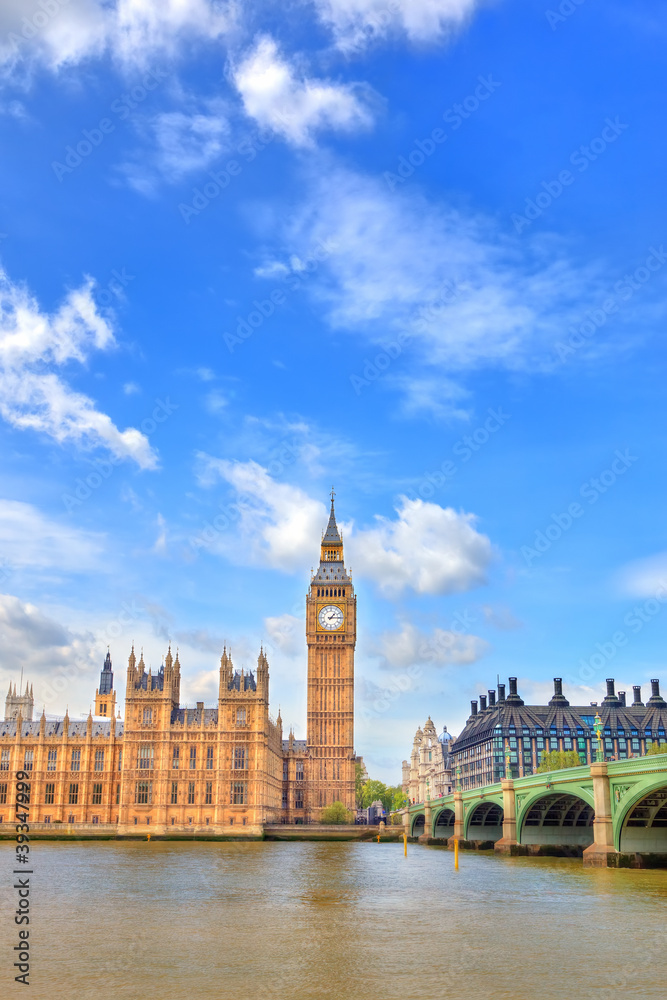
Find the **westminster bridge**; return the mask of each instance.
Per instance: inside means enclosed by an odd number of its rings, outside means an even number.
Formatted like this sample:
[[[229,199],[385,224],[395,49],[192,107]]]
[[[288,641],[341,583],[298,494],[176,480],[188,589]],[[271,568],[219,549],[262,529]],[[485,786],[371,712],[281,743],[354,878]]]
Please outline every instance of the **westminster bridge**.
[[[408,834],[425,844],[445,840],[451,849],[457,841],[462,848],[494,848],[498,853],[582,856],[586,865],[617,867],[667,866],[667,754],[600,763],[505,780],[495,784],[454,793],[425,803],[413,804],[401,811]]]

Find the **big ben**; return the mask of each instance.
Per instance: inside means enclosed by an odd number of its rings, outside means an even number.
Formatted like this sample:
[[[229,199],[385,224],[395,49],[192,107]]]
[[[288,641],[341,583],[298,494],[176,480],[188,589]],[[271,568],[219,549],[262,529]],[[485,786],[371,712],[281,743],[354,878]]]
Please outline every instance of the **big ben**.
[[[306,630],[308,650],[307,742],[310,757],[311,807],[315,815],[324,807],[339,800],[351,811],[355,806],[354,702],[354,653],[356,642],[356,601],[351,578],[344,565],[343,542],[335,519],[334,494],[332,490],[330,518],[322,539],[320,565],[312,577],[306,603]]]

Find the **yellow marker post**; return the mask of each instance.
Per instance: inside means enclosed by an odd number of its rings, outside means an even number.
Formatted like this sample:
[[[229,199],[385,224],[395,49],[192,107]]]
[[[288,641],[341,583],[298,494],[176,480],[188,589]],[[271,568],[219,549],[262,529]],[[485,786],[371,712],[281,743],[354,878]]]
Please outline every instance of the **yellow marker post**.
[[[405,831],[403,835],[404,845],[404,856],[407,857],[407,834]]]
[[[454,865],[456,871],[459,867],[459,861],[458,857],[459,851],[459,846],[458,839],[456,839],[454,845]]]
[[[149,832],[147,835],[147,842],[150,842],[151,836],[151,835]]]

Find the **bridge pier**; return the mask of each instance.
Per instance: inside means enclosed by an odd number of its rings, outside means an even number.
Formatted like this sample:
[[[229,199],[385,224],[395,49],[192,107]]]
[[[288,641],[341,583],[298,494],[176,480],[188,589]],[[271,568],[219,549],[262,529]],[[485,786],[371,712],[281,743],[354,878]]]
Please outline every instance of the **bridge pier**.
[[[432,838],[432,811],[430,803],[427,801],[424,805],[424,833],[418,838],[418,842],[428,844]]]
[[[454,821],[453,836],[449,837],[447,843],[447,849],[454,850],[455,841],[460,845],[464,845],[464,818],[463,795],[461,790],[455,790],[453,794],[454,816]]]
[[[494,850],[500,854],[508,854],[517,853],[511,849],[517,848],[516,821],[516,803],[513,778],[502,778],[501,783],[503,798],[503,835],[494,845]]]
[[[610,784],[608,774],[608,767],[606,762],[592,762],[590,768],[591,776],[593,780],[594,810],[595,814],[593,826],[594,842],[583,851],[583,866],[605,867],[614,866],[617,859],[618,852],[615,847],[614,842],[611,802]]]

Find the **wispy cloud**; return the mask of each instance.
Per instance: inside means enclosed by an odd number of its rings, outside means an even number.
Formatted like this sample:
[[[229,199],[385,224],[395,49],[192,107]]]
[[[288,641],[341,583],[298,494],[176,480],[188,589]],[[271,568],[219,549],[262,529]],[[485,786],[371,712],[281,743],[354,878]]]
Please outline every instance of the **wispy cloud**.
[[[414,42],[434,44],[441,42],[465,23],[479,5],[479,0],[312,0],[321,19],[331,30],[339,47],[345,51],[365,48],[369,43],[393,36],[403,36]]]

